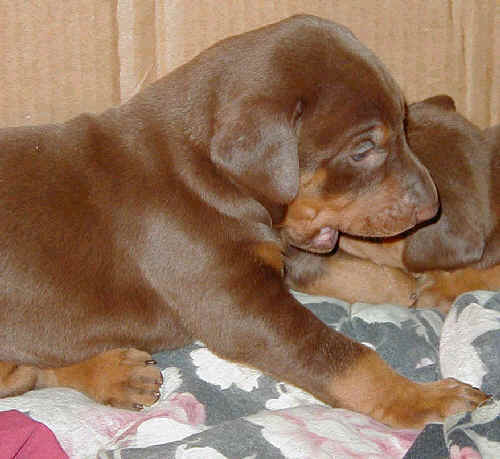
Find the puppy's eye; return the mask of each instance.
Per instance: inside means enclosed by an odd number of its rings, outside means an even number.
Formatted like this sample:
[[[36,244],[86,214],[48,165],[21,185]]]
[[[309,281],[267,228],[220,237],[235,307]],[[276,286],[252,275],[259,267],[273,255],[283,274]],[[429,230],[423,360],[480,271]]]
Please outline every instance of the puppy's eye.
[[[354,150],[350,157],[353,161],[357,162],[361,161],[367,157],[371,151],[375,146],[375,144],[370,140],[366,140],[358,145]]]

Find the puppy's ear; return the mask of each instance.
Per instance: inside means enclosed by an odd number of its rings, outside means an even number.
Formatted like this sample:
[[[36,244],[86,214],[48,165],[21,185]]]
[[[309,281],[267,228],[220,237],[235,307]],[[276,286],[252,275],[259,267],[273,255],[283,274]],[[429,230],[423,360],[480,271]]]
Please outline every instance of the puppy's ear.
[[[456,106],[454,101],[452,97],[444,94],[424,99],[421,103],[426,104],[433,105],[448,111],[456,111]]]
[[[294,113],[288,113],[270,101],[238,101],[225,108],[211,142],[211,160],[238,184],[243,186],[273,203],[286,204],[292,201],[298,192],[299,182],[299,166],[297,137],[295,131],[295,123],[302,110],[302,104],[298,103]]]

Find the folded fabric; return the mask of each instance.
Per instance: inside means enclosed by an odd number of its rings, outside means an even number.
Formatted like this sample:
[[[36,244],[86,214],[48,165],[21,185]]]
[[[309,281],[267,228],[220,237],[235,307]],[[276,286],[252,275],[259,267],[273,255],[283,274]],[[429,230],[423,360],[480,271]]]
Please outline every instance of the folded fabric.
[[[67,455],[62,449],[52,431],[43,424],[35,421],[24,414],[16,410],[0,412],[0,458],[5,459],[15,458],[18,459],[68,459]]]

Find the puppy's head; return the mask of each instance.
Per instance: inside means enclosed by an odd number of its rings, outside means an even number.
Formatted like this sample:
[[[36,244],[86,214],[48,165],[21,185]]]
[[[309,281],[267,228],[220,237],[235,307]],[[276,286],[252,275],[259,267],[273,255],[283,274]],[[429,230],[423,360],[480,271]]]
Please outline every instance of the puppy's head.
[[[328,252],[334,247],[338,231],[367,236],[387,236],[397,234],[434,215],[438,208],[437,193],[428,173],[411,152],[406,142],[404,129],[405,105],[400,90],[378,59],[346,29],[331,22],[308,16],[299,16],[244,35],[225,43],[225,49],[239,54],[241,60],[223,77],[225,90],[219,101],[216,131],[211,144],[211,159],[240,186],[251,192],[266,206],[282,205],[286,216],[276,223],[281,228],[283,236],[291,245],[314,252]],[[243,81],[233,76],[246,75]]]
[[[356,92],[347,94],[345,98],[335,97],[342,100],[340,107],[329,109],[326,96],[324,102],[316,106],[316,112],[309,117],[304,113],[299,135],[299,155],[302,165],[297,196],[289,205],[283,224],[283,231],[291,245],[314,252],[330,251],[335,245],[339,231],[354,235],[383,237],[398,234],[420,222],[433,217],[438,209],[437,193],[429,174],[414,156],[407,144],[403,125],[404,107],[399,91],[389,92],[394,98],[375,102],[366,97],[360,98]]]
[[[488,128],[483,131],[484,136],[486,140],[486,144],[492,153],[492,159],[495,159],[491,166],[496,166],[496,170],[499,171],[499,163],[498,159],[500,155],[500,124],[496,125]]]
[[[446,270],[459,268],[476,263],[486,255],[485,243],[496,223],[500,210],[495,211],[495,196],[500,195],[500,190],[495,179],[495,168],[498,174],[500,164],[495,167],[493,149],[488,144],[489,138],[488,131],[483,131],[456,111],[453,100],[447,95],[438,95],[413,104],[409,108],[407,128],[409,145],[423,164],[428,168],[439,191],[441,206],[439,217],[413,231],[407,235],[403,257],[405,268],[415,272],[442,269]]]

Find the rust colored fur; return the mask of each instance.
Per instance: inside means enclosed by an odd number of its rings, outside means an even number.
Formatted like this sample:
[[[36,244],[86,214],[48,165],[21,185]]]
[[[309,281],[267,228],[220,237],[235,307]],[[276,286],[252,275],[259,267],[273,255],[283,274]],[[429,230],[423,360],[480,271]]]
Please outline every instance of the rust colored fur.
[[[412,383],[393,372],[373,351],[331,330],[291,296],[282,278],[282,252],[292,245],[323,253],[332,250],[339,229],[367,236],[384,236],[402,232],[437,212],[437,194],[429,174],[411,153],[404,136],[405,104],[399,89],[380,62],[345,28],[318,18],[299,16],[218,43],[133,98],[129,103],[97,115],[84,115],[59,125],[0,130],[0,243],[2,274],[0,281],[0,392],[5,396],[32,388],[62,385],[76,388],[105,403],[134,409],[156,401],[160,373],[150,360],[150,353],[201,339],[218,356],[253,366],[281,380],[289,381],[333,405],[352,407],[393,425],[419,427],[434,417],[434,408],[443,416],[481,402],[485,395],[463,384],[460,391],[438,384],[433,386],[440,397],[427,398],[427,386]],[[372,392],[369,401],[354,402],[346,384],[355,384],[357,372],[363,373],[363,387]],[[403,398],[387,397],[387,384],[398,388]],[[448,396],[454,404],[442,403]]]
[[[410,306],[437,307],[446,313],[455,298],[461,293],[472,290],[495,290],[500,288],[500,125],[482,132],[456,112],[452,99],[446,96],[437,96],[409,106],[408,127],[408,138],[410,146],[416,155],[428,169],[437,185],[441,203],[440,213],[436,217],[401,236],[390,239],[374,241],[341,235],[339,253],[327,258],[323,257],[320,263],[310,260],[311,256],[291,257],[289,263],[289,281],[292,286],[312,293],[335,296],[350,301],[364,301],[372,303],[388,302]],[[309,263],[316,265],[316,276],[300,277],[301,265]]]

